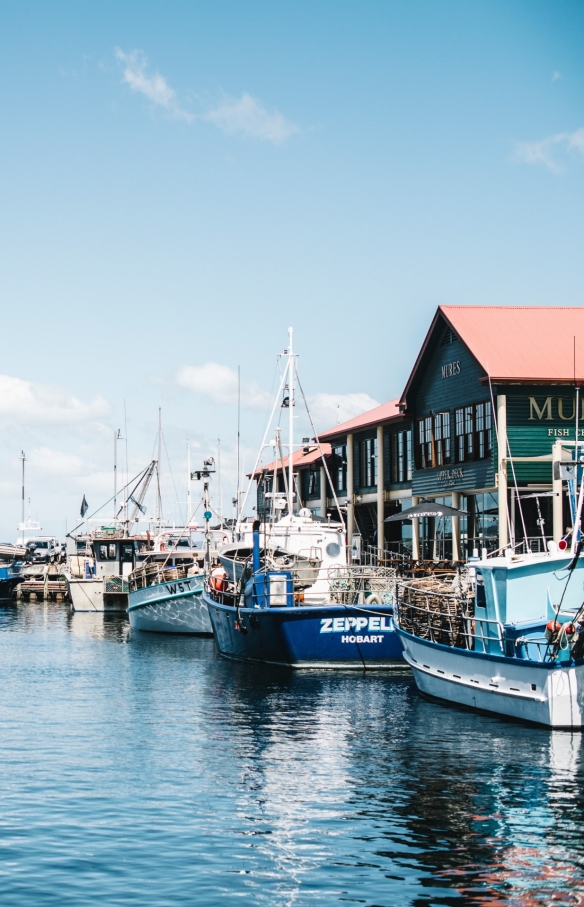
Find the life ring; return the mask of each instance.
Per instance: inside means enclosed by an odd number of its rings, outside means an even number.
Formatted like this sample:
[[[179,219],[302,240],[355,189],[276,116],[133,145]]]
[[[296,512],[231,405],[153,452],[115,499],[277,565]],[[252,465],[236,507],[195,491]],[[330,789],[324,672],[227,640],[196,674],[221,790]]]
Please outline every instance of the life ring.
[[[223,592],[227,585],[227,574],[223,567],[216,567],[211,573],[209,579],[209,585],[212,590],[219,592]]]

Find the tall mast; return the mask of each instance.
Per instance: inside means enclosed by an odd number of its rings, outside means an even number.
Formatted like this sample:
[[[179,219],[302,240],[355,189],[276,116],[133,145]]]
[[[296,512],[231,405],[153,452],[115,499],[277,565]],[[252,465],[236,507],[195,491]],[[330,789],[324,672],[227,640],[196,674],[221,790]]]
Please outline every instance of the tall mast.
[[[217,441],[218,447],[218,459],[217,463],[218,477],[218,488],[219,508],[220,524],[220,528],[223,529],[223,518],[222,497],[221,474],[221,446],[220,437]]]
[[[24,451],[21,451],[22,469],[22,518],[21,522],[22,534],[22,540],[24,544],[25,532],[24,526],[25,506],[25,465],[26,457]]]
[[[114,519],[116,518],[117,512],[117,440],[121,438],[121,433],[120,429],[116,429],[118,430],[114,430],[114,494],[113,499]]]
[[[191,493],[191,471],[190,448],[190,441],[187,441],[187,525],[190,525],[191,520],[192,516]]]
[[[238,364],[238,393],[237,404],[238,408],[237,413],[237,518],[239,521],[240,515],[240,505],[241,503],[240,494],[240,426],[241,383],[240,380],[240,367]]]
[[[158,456],[156,468],[157,480],[157,489],[156,512],[155,516],[157,524],[160,525],[162,518],[162,502],[161,479],[161,450],[162,438],[161,415],[161,407],[159,407],[158,443]]]
[[[293,435],[294,399],[294,370],[293,347],[293,330],[291,326],[288,330],[289,336],[288,359],[289,408],[289,459],[288,470],[289,474],[288,489],[288,511],[291,516],[293,513],[293,502],[294,498],[293,477],[293,454],[294,450]]]

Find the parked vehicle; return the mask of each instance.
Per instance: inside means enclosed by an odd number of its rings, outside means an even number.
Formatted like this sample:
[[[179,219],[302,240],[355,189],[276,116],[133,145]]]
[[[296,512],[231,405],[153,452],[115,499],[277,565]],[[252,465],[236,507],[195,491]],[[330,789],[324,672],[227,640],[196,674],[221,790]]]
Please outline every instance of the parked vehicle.
[[[27,543],[26,547],[29,553],[28,555],[29,559],[33,564],[42,563],[60,563],[62,547],[58,539],[46,536],[31,538]]]

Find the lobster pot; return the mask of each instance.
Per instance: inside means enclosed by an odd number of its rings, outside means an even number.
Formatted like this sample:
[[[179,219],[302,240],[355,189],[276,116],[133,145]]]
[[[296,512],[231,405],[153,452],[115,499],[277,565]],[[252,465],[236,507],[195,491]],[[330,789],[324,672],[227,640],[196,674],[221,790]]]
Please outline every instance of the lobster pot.
[[[454,594],[452,583],[443,581],[433,576],[399,585],[397,594],[400,626],[403,630],[423,639],[450,646],[461,648],[468,648],[469,632],[474,610],[473,599],[466,594]]]

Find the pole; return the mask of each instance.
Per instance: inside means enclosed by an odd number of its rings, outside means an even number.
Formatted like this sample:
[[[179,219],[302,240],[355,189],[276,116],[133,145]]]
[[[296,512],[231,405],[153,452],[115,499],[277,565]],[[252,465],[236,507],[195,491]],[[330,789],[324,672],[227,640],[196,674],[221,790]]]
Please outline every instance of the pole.
[[[220,528],[223,529],[223,518],[222,497],[221,474],[221,456],[220,437],[217,441],[218,445],[218,463],[217,467],[218,471],[218,486],[219,508],[220,524]]]
[[[190,448],[190,442],[191,441],[187,440],[187,525],[190,525],[192,515],[191,494],[191,471]]]
[[[113,508],[113,513],[114,519],[116,518],[117,508],[117,439],[119,435],[119,429],[114,431],[114,485]]]
[[[22,469],[22,518],[21,522],[22,530],[22,541],[24,544],[25,532],[24,526],[25,506],[25,461],[26,459],[24,451],[21,451]]]
[[[293,327],[288,328],[289,338],[288,361],[289,406],[289,441],[288,486],[289,498],[288,505],[289,515],[293,514],[294,489],[293,478],[293,456],[294,452],[293,431],[294,387],[293,341]]]
[[[159,407],[158,445],[158,455],[156,471],[157,473],[157,491],[156,514],[156,521],[160,527],[162,520],[162,515],[161,478],[160,474],[161,466],[161,452],[162,434],[161,411],[161,407]]]
[[[240,496],[240,420],[241,390],[240,373],[240,367],[238,364],[238,385],[237,408],[237,496],[237,517],[238,523],[240,518],[240,507],[241,503]]]

